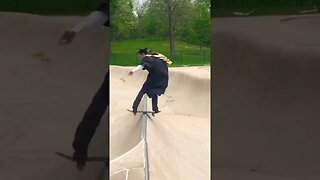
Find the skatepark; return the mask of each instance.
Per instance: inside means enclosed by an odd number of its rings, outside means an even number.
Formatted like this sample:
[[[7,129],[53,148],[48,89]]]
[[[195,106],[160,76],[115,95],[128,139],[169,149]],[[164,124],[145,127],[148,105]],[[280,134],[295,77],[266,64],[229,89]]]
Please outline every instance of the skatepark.
[[[132,103],[140,89],[146,78],[147,72],[143,71],[137,72],[132,76],[128,76],[128,73],[133,67],[110,66],[111,79],[110,83],[111,87],[110,130],[110,174],[111,180],[140,180],[149,178],[154,180],[173,179],[210,179],[210,66],[196,67],[179,67],[169,68],[169,85],[165,94],[159,97],[159,108],[161,112],[147,118],[146,123],[146,137],[147,145],[141,139],[140,134],[143,128],[141,120],[142,113],[134,115],[126,110],[131,108]],[[151,99],[146,99],[147,105],[147,110],[151,111]],[[141,101],[140,106],[137,110],[143,110],[144,101]],[[143,152],[146,145],[147,147],[147,153]],[[148,159],[146,163],[146,155]]]
[[[212,138],[213,148],[213,164],[212,175],[214,179],[232,180],[236,179],[241,180],[314,180],[320,178],[320,158],[319,154],[320,146],[318,139],[319,133],[319,115],[318,111],[319,103],[319,60],[320,56],[319,15],[295,15],[291,16],[232,17],[228,18],[216,18],[212,19],[213,77],[212,85],[213,91],[213,134]]]
[[[319,17],[312,15],[284,16],[229,18],[215,18],[212,22],[214,58],[212,87],[213,91],[213,163],[212,176],[216,179],[232,180],[236,178],[242,180],[258,179],[289,180],[314,180],[320,178],[319,163],[318,125],[319,87],[319,62]],[[54,155],[55,150],[72,154],[71,144],[75,129],[82,116],[104,77],[107,41],[102,40],[108,37],[104,28],[85,32],[69,46],[58,46],[57,42],[63,31],[79,21],[81,17],[49,17],[12,13],[0,13],[1,24],[0,47],[1,58],[0,113],[0,142],[0,179],[62,179],[99,179],[105,163],[99,162],[89,162],[84,172],[78,172],[74,163]],[[148,121],[147,135],[149,154],[149,167],[151,179],[208,179],[210,137],[208,136],[210,99],[208,78],[211,74],[207,68],[196,68],[189,73],[183,68],[172,68],[168,92],[159,98],[161,112]],[[143,153],[140,137],[140,114],[135,116],[127,111],[143,82],[145,77],[144,73],[130,77],[126,75],[130,68],[111,67],[111,95],[111,140],[111,174],[113,179],[122,179],[127,175],[133,179],[143,178]],[[89,155],[102,156],[106,153],[106,121],[102,121],[92,144]],[[101,47],[96,43],[105,43],[105,47]]]
[[[80,33],[72,43],[64,46],[58,45],[58,40],[65,30],[69,28],[82,18],[75,16],[42,16],[29,14],[11,13],[0,13],[1,25],[0,60],[1,74],[1,103],[0,116],[1,122],[0,179],[17,179],[21,180],[38,179],[58,180],[73,179],[103,179],[104,162],[88,162],[84,171],[78,172],[75,163],[55,155],[56,150],[71,155],[73,151],[71,145],[75,130],[92,98],[102,82],[106,71],[108,42],[107,29],[103,27],[96,29],[91,29]],[[160,97],[159,101],[162,112],[148,121],[147,133],[150,179],[187,179],[192,178],[209,179],[210,121],[210,74],[209,67],[195,67],[193,68],[171,68],[170,73],[170,84],[166,94]],[[142,72],[131,77],[127,76],[128,68],[118,67],[112,67],[111,92],[111,105],[114,107],[111,112],[111,142],[110,153],[112,179],[123,179],[123,173],[129,172],[123,169],[130,169],[128,179],[144,179],[144,173],[141,169],[144,154],[141,152],[139,115],[135,116],[127,111],[145,78],[146,73]],[[105,115],[97,131],[89,150],[89,156],[103,156],[107,155],[108,129],[107,115]]]
[[[0,180],[28,180],[35,179],[58,180],[73,180],[101,179],[105,162],[88,162],[83,173],[77,170],[75,163],[54,154],[58,151],[72,155],[72,142],[76,127],[80,121],[92,98],[102,82],[107,68],[106,56],[107,58],[108,40],[107,29],[103,27],[82,32],[78,36],[73,43],[64,46],[58,45],[58,41],[63,32],[79,21],[83,17],[69,16],[43,16],[15,13],[0,13],[1,29],[0,40],[0,80],[0,124]],[[107,114],[102,119],[89,151],[89,156],[107,156],[108,131]]]

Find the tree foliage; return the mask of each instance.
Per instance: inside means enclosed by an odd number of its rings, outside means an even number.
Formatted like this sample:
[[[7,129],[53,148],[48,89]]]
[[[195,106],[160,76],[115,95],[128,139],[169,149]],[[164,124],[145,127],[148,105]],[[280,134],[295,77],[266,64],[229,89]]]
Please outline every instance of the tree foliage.
[[[183,40],[189,43],[201,46],[210,46],[210,0],[147,0],[138,5],[137,0],[115,0],[117,2],[117,8],[111,18],[111,26],[114,38],[118,39],[121,38],[141,38],[158,39],[163,38],[170,39],[170,37],[174,40]],[[131,6],[135,5],[135,7]]]
[[[135,29],[136,25],[136,19],[133,12],[133,4],[131,0],[113,0],[113,4],[111,4],[111,12],[112,12],[110,21],[112,38],[115,39],[128,38],[130,37],[133,30]]]

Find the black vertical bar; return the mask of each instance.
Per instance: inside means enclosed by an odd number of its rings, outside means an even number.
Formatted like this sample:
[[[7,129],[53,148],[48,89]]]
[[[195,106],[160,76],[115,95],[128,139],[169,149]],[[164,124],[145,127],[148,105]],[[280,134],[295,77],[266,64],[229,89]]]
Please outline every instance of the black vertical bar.
[[[180,51],[180,65],[182,65],[182,48]]]
[[[136,64],[138,64],[138,59],[137,55],[135,55],[136,59]]]
[[[204,58],[204,65],[205,63],[205,51],[207,50],[203,50],[204,54],[203,52]]]

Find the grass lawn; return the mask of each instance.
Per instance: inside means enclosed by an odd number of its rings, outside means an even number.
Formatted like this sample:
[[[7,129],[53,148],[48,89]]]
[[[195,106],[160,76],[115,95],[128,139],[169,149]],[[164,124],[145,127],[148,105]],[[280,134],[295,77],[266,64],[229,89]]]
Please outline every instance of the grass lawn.
[[[152,50],[163,54],[170,58],[173,63],[172,66],[195,65],[203,65],[210,64],[210,57],[211,55],[210,48],[206,47],[202,47],[200,50],[200,46],[196,45],[192,45],[182,41],[175,41],[176,56],[169,56],[169,40],[161,40],[139,39],[133,39],[135,40],[129,39],[131,40],[123,40],[111,43],[111,59],[110,64],[115,65],[130,66],[134,66],[140,63],[140,60],[137,53],[140,48],[148,47]]]

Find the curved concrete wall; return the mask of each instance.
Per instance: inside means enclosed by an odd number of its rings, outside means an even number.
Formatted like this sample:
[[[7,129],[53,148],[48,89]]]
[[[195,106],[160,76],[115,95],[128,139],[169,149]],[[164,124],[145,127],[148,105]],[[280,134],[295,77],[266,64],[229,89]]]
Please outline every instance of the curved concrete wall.
[[[159,97],[159,108],[162,112],[147,120],[147,136],[150,179],[154,180],[175,179],[201,179],[205,180],[209,179],[210,122],[210,74],[209,67],[190,67],[186,68],[169,68],[170,75],[169,86],[165,94]],[[127,75],[130,70],[130,67],[111,66],[110,70],[111,74],[111,119],[110,123],[111,131],[111,155],[115,154],[111,164],[111,180],[139,180],[144,178],[144,161],[143,142],[139,141],[140,135],[137,131],[140,131],[141,121],[138,121],[142,114],[133,115],[125,110],[131,107],[135,97],[142,85],[146,77],[147,72],[138,72],[129,77]],[[151,109],[151,101],[149,98],[147,102],[148,109]],[[141,103],[139,109],[143,108]]]
[[[81,17],[49,17],[26,14],[8,13],[0,13],[0,117],[0,179],[11,179],[28,180],[32,179],[65,180],[98,179],[102,172],[105,162],[89,162],[83,172],[79,172],[76,168],[76,164],[55,155],[55,151],[72,154],[72,142],[76,127],[81,119],[94,94],[102,82],[106,71],[108,42],[107,29],[103,28],[93,29],[79,34],[77,39],[71,44],[66,46],[60,46],[56,43],[63,32],[81,19]],[[108,130],[106,116],[103,118],[88,152],[90,156],[107,156]]]
[[[258,172],[275,174],[295,178],[310,179],[319,177],[320,157],[318,153],[320,149],[319,136],[319,116],[318,110],[320,103],[319,89],[320,71],[320,52],[318,48],[320,44],[317,29],[313,28],[314,24],[308,23],[303,26],[298,26],[293,22],[280,22],[284,17],[256,17],[251,18],[216,18],[213,22],[213,59],[214,63],[213,96],[213,161],[214,165],[213,174],[218,179],[224,177],[219,171],[224,168],[249,172]]]

